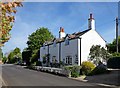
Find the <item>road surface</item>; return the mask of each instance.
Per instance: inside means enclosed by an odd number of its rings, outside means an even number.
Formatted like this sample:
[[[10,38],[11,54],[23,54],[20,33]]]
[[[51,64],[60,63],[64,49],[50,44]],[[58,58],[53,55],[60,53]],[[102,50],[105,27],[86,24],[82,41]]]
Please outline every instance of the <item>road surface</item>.
[[[4,86],[97,86],[94,88],[104,88],[99,86],[98,86],[95,84],[83,82],[78,81],[74,80],[68,78],[55,75],[50,74],[48,73],[37,71],[26,69],[20,66],[14,65],[3,65],[2,68],[2,77],[5,84]]]

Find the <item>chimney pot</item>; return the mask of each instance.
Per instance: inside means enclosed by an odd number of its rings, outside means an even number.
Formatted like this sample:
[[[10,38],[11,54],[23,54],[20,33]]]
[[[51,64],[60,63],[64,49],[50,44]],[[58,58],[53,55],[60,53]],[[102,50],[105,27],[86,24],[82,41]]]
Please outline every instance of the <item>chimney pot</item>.
[[[64,32],[64,28],[60,27],[60,32]]]
[[[64,28],[60,27],[59,36],[59,38],[65,37],[65,35]]]
[[[93,17],[92,13],[90,13],[90,18],[88,20],[88,29],[92,29],[95,30],[95,21]]]
[[[90,19],[93,19],[93,16],[91,12],[90,17]]]

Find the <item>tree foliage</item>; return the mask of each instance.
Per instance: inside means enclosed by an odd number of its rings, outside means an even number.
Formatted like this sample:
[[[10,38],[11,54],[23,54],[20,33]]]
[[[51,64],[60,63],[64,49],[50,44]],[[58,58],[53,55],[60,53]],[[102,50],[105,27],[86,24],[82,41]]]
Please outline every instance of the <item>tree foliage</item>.
[[[50,32],[48,28],[40,27],[42,28],[40,28],[34,32],[30,35],[29,35],[27,43],[28,44],[28,48],[31,50],[35,50],[38,49],[36,50],[40,49],[40,48],[43,44],[45,41],[49,41],[54,38],[53,34]]]
[[[1,60],[3,56],[2,49],[0,47],[0,60]]]
[[[42,27],[38,29],[30,35],[29,35],[27,43],[28,44],[28,48],[27,48],[30,52],[31,50],[31,58],[30,59],[31,63],[33,63],[37,61],[38,61],[38,60],[40,57],[39,53],[41,53],[39,51],[41,46],[43,45],[45,41],[49,41],[53,39],[54,37],[52,33],[50,32],[48,28]]]
[[[10,38],[10,33],[9,33],[13,26],[13,24],[15,20],[15,18],[13,14],[15,14],[17,12],[16,8],[19,7],[23,6],[21,2],[14,2],[16,1],[12,2],[13,1],[9,2],[0,2],[0,8],[1,6],[0,13],[0,21],[1,19],[0,26],[0,47],[4,45],[4,43],[8,41]]]
[[[27,49],[29,48],[25,48],[22,53],[22,61],[27,63],[26,64],[26,65],[30,65],[30,58],[32,54],[33,53],[29,50]]]
[[[107,50],[99,45],[94,46],[94,44],[90,49],[90,51],[89,56],[90,60],[94,62],[94,64],[98,65],[98,63],[102,60],[107,61],[108,60],[110,55],[109,54]]]
[[[6,63],[7,59],[7,57],[5,56],[2,58],[2,62],[5,63]]]
[[[31,61],[31,63],[37,62],[40,57],[40,50],[34,50],[32,54]]]
[[[116,39],[114,39],[113,42],[108,44],[107,47],[109,52],[111,53],[115,53],[116,51]],[[120,35],[118,38],[118,42],[119,54],[120,52]]]
[[[8,56],[8,62],[11,63],[18,63],[16,62],[21,61],[22,57],[22,55],[19,48],[16,47],[13,51],[12,50]]]

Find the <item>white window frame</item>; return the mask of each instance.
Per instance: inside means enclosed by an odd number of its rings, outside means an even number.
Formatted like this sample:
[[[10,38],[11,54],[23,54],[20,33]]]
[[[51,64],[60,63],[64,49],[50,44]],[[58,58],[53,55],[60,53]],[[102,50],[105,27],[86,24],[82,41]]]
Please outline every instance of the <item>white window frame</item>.
[[[72,65],[72,56],[67,56],[66,59],[66,64],[68,65]]]
[[[78,55],[75,55],[75,64],[78,64]]]

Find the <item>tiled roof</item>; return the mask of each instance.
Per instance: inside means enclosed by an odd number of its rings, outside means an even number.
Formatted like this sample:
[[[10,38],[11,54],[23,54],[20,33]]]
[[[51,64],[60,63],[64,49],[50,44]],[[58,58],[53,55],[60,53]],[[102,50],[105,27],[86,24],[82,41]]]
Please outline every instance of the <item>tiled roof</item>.
[[[70,34],[66,34],[66,36],[62,38],[55,38],[51,41],[47,41],[46,40],[45,45],[53,44],[54,40],[57,44],[59,42],[63,42],[66,38],[67,36],[69,40],[70,39],[74,39],[79,37],[88,32],[90,29],[80,32]]]

